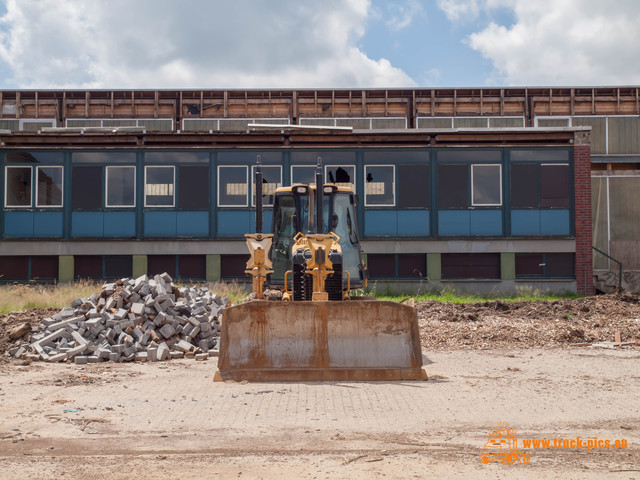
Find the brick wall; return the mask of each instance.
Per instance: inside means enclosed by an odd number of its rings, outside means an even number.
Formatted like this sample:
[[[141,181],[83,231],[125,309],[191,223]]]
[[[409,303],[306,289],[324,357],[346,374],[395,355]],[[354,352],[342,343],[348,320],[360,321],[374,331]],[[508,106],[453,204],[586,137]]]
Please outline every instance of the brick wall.
[[[590,147],[587,136],[586,142],[584,137],[575,142],[574,153],[574,200],[575,208],[576,266],[577,294],[591,295],[595,293],[593,278],[592,247],[591,185],[590,162]]]

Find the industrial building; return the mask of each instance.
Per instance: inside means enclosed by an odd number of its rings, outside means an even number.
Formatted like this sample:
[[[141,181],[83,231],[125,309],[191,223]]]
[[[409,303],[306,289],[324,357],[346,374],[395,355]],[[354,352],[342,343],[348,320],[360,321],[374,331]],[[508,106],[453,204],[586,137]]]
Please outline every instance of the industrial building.
[[[630,286],[638,267],[637,202],[633,202],[640,161],[639,88],[614,88],[342,90],[166,91],[0,91],[0,163],[3,206],[0,216],[0,281],[100,279],[167,271],[177,279],[206,280],[242,278],[247,254],[242,235],[254,230],[253,171],[258,154],[264,165],[266,194],[280,185],[310,181],[317,158],[321,157],[328,180],[353,187],[360,199],[355,220],[366,253],[371,285],[379,289],[452,286],[462,290],[508,292],[523,286],[588,294],[621,281]],[[616,259],[623,263],[623,278],[618,276]],[[267,200],[266,225],[270,219]]]

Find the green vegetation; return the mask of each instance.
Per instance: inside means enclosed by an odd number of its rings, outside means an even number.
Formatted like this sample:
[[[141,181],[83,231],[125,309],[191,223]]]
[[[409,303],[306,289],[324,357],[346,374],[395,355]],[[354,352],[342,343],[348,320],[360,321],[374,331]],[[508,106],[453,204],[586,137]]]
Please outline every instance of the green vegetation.
[[[551,301],[563,298],[577,298],[581,296],[572,293],[558,294],[553,294],[548,291],[543,291],[527,286],[517,288],[515,294],[511,295],[504,295],[496,293],[490,293],[482,295],[462,292],[451,287],[420,293],[416,297],[415,293],[398,294],[387,289],[383,292],[377,291],[375,283],[371,288],[368,289],[362,294],[374,296],[379,300],[400,301],[408,297],[414,297],[416,301],[432,300],[459,304],[466,303],[475,303],[498,300],[506,302],[529,301],[537,301],[542,300]]]

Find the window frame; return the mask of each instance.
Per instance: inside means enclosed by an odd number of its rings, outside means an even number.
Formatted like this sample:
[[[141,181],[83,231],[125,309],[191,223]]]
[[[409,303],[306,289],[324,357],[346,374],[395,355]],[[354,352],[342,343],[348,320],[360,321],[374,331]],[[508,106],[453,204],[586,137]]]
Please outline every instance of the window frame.
[[[175,165],[145,165],[144,176],[144,208],[175,208],[175,193],[176,186],[175,169]],[[172,179],[173,190],[171,195],[172,197],[172,201],[171,205],[152,205],[148,204],[147,199],[148,196],[147,191],[147,176],[149,168],[170,168],[172,171],[173,181]]]
[[[216,208],[245,208],[249,207],[249,189],[250,191],[248,180],[249,169],[248,165],[217,165],[217,177]],[[240,205],[240,204],[235,205],[221,204],[220,200],[221,184],[221,177],[220,173],[223,168],[244,168],[245,172],[245,183],[247,186],[247,190],[245,194],[245,200],[244,204]]]
[[[354,164],[348,165],[350,164],[328,164],[324,166],[324,179],[325,183],[333,183],[328,180],[329,178],[328,173],[328,169],[333,167],[338,168],[342,168],[347,167],[353,169],[352,182],[354,194],[356,192],[357,184],[357,178],[356,180],[357,172],[356,165]]]
[[[503,207],[503,198],[502,175],[502,164],[496,163],[470,163],[471,168],[471,172],[470,185],[471,189],[470,196],[470,207]],[[498,179],[499,191],[499,203],[476,203],[474,199],[475,188],[474,177],[474,173],[475,167],[498,167],[499,175]]]
[[[396,165],[392,164],[368,164],[364,166],[364,207],[384,207],[395,208],[397,204],[396,197]],[[372,203],[368,203],[367,200],[368,195],[367,190],[367,167],[391,167],[392,173],[392,180],[391,184],[392,192],[391,194],[392,198],[392,202],[386,204]],[[355,190],[355,183],[354,185],[354,192]]]
[[[4,207],[8,209],[26,209],[33,208],[33,196],[34,192],[33,183],[33,169],[31,165],[5,165],[5,174],[4,197]],[[8,177],[7,173],[10,168],[14,169],[17,168],[24,169],[28,169],[30,173],[30,182],[29,189],[30,187],[29,201],[29,205],[8,205]]]
[[[35,204],[36,208],[41,208],[45,209],[50,208],[63,208],[64,204],[64,166],[58,165],[40,165],[36,167],[36,179]],[[48,168],[57,168],[61,170],[61,176],[60,191],[61,189],[60,204],[58,205],[40,205],[39,202],[39,173],[40,169],[45,169]]]
[[[255,199],[255,171],[258,165],[251,165],[250,173],[251,197],[251,207],[255,207],[256,204]],[[281,165],[266,165],[264,164],[260,166],[264,169],[265,168],[279,168],[279,180],[277,188],[283,187],[283,169]],[[275,200],[275,190],[274,194],[270,194],[266,195],[263,192],[263,207],[268,206],[273,206],[273,202],[269,203],[264,197],[273,197]]]
[[[136,175],[136,165],[107,165],[105,169],[105,189],[104,196],[105,194],[104,203],[105,209],[112,208],[136,208],[136,190],[137,186]],[[128,168],[133,169],[133,205],[110,205],[108,201],[109,193],[109,168]],[[145,203],[146,201],[146,170],[145,172]],[[175,184],[175,177],[174,182]],[[175,185],[174,190],[175,192]]]
[[[293,169],[296,168],[301,167],[306,168],[310,168],[314,170],[313,177],[313,182],[311,183],[315,183],[315,173],[316,165],[306,164],[297,164],[295,165],[291,165],[290,168],[290,184],[292,185],[297,184],[293,180],[294,176]],[[299,184],[301,184],[301,182],[296,182]]]

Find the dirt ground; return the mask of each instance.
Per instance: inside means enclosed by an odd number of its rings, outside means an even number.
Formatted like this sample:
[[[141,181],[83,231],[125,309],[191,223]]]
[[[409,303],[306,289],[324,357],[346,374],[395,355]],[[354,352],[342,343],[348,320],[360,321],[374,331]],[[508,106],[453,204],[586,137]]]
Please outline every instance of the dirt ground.
[[[186,359],[157,363],[75,365],[17,361],[1,354],[5,361],[0,366],[0,478],[221,478],[505,478],[586,478],[640,479],[640,347],[631,345],[608,348],[571,345],[613,341],[618,331],[623,342],[640,341],[640,302],[632,295],[608,295],[571,300],[517,303],[492,302],[458,305],[423,302],[417,305],[425,366],[430,378],[428,382],[318,383],[285,383],[251,384],[212,382],[216,358],[201,362]],[[529,465],[482,464],[479,457],[490,430],[503,421],[517,429],[518,449],[532,458]],[[526,439],[576,439],[627,440],[627,449],[546,449],[524,448]],[[6,333],[24,320],[34,324],[53,312],[29,311],[0,316],[0,353],[12,344]]]

